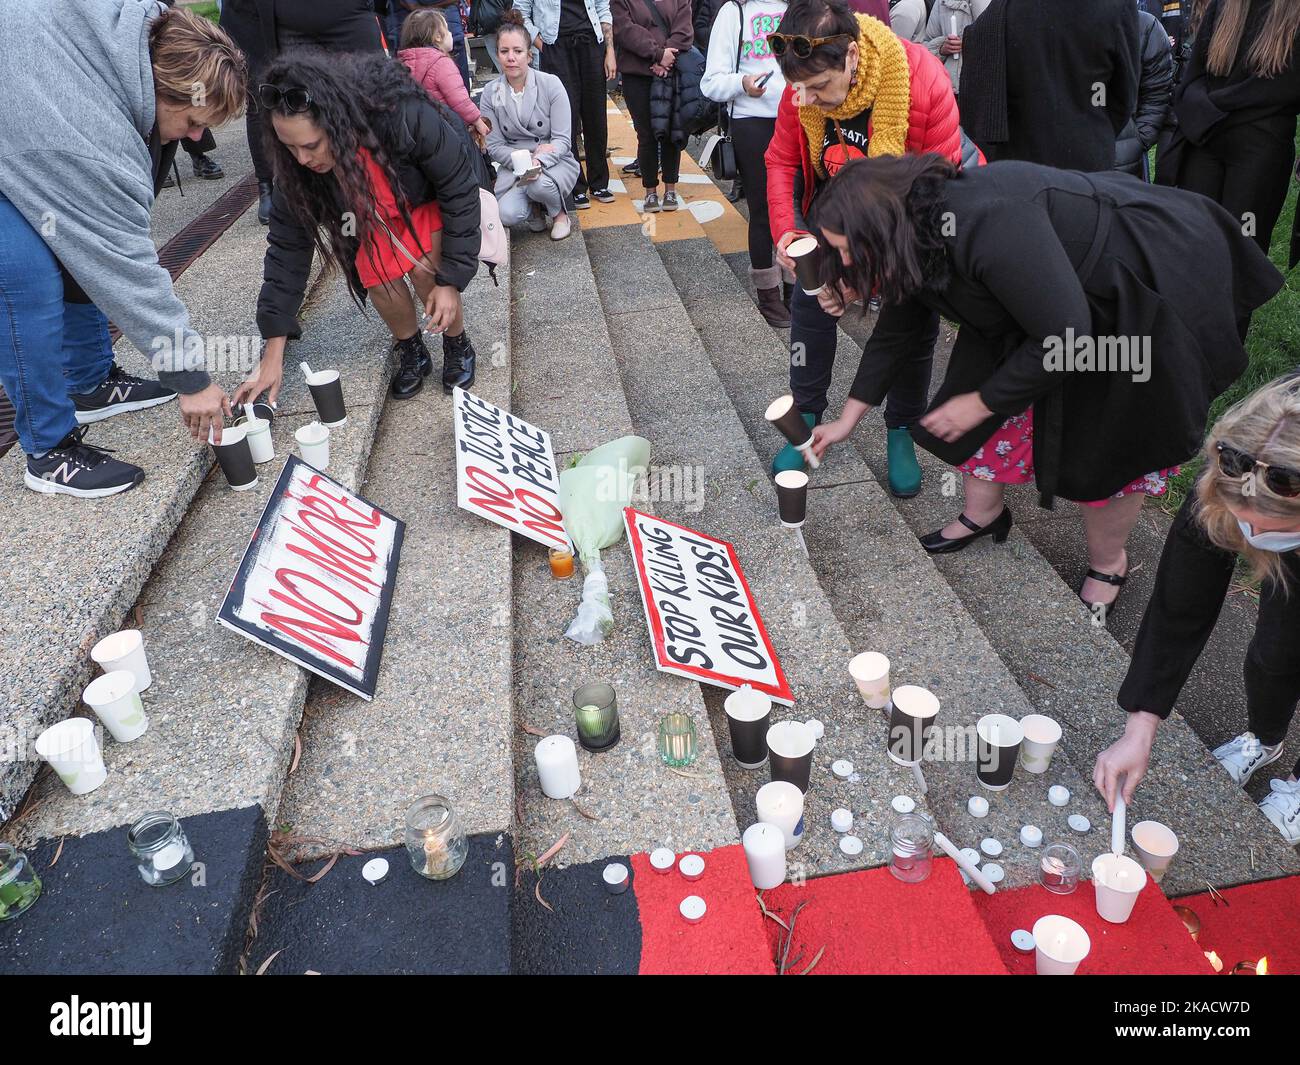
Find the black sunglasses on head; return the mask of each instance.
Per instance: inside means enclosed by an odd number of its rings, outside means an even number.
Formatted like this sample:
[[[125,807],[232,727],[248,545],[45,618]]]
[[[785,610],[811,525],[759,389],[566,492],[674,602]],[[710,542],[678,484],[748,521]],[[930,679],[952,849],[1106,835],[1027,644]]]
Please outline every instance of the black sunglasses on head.
[[[1251,455],[1220,442],[1216,446],[1219,470],[1223,475],[1236,479],[1243,478],[1260,468],[1264,470],[1263,483],[1272,493],[1285,498],[1300,497],[1300,470],[1268,464]]]
[[[775,32],[768,34],[767,41],[773,55],[779,59],[789,53],[800,59],[808,59],[816,47],[845,38],[852,38],[853,34],[843,33],[822,37],[811,37],[799,34],[786,34]]]
[[[273,84],[261,84],[258,88],[259,101],[264,108],[271,110],[282,108],[287,112],[296,114],[307,111],[312,106],[312,99],[308,89],[301,87],[291,87],[283,89]]]

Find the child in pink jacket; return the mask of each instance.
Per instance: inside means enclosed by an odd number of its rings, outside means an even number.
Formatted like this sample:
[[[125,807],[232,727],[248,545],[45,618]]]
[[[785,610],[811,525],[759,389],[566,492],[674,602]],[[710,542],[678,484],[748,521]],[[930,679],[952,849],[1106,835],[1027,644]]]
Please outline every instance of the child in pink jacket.
[[[454,42],[444,16],[433,8],[421,8],[408,15],[402,29],[398,57],[407,66],[416,82],[435,100],[442,103],[458,115],[471,130],[481,147],[490,128],[466,90],[459,68],[450,54]]]

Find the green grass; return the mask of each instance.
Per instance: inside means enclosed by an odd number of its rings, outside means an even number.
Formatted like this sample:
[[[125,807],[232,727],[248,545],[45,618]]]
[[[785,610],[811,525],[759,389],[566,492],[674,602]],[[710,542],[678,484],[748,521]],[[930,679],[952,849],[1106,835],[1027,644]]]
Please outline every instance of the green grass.
[[[204,0],[204,2],[195,3],[187,6],[188,10],[207,18],[213,22],[217,22],[219,18],[219,12],[217,4],[214,0]]]
[[[1240,379],[1212,405],[1207,426],[1213,425],[1228,407],[1271,380],[1295,368],[1300,361],[1300,281],[1295,273],[1287,276],[1285,285],[1272,300],[1255,312],[1246,345],[1250,364]],[[1273,232],[1269,256],[1280,271],[1286,270],[1293,220],[1297,204],[1297,185],[1292,181],[1286,203]],[[1162,504],[1171,514],[1177,511],[1191,489],[1203,463],[1198,459],[1184,465],[1181,474],[1171,482],[1169,494],[1162,498]]]

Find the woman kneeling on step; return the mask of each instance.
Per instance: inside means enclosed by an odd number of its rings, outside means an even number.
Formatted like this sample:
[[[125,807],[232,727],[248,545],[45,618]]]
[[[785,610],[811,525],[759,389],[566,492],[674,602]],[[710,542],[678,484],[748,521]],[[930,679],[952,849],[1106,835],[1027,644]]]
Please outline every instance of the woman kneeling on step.
[[[1035,481],[1046,507],[1055,495],[1082,502],[1090,568],[1079,594],[1102,625],[1128,573],[1125,544],[1145,496],[1165,494],[1167,476],[1199,450],[1210,404],[1248,365],[1243,341],[1248,314],[1278,291],[1282,277],[1230,214],[1203,196],[1146,185],[1111,172],[1088,175],[1019,162],[1003,162],[960,172],[937,155],[853,162],[831,183],[814,215],[814,230],[835,253],[823,256],[824,308],[836,315],[857,295],[877,292],[885,305],[939,313],[960,326],[944,381],[915,429],[917,443],[964,473],[965,509],[953,522],[921,539],[931,554],[959,551],[984,535],[1005,541],[1013,519],[1003,500],[1006,485]],[[815,429],[814,451],[846,438],[869,408],[881,402],[898,368],[867,350],[840,419]]]
[[[1241,554],[1260,584],[1257,623],[1243,664],[1249,729],[1213,751],[1215,757],[1238,785],[1245,786],[1255,772],[1282,757],[1284,744],[1300,695],[1300,374],[1274,381],[1232,407],[1212,429],[1204,449],[1206,468],[1171,527],[1117,703],[1129,714],[1123,736],[1098,756],[1094,782],[1112,809],[1120,787],[1127,802],[1146,773],[1158,724],[1169,716],[1216,623]],[[1300,765],[1285,779],[1274,779],[1259,808],[1292,847],[1300,843]]]
[[[480,109],[491,128],[486,141],[487,151],[498,167],[495,188],[503,225],[514,226],[527,222],[530,230],[541,233],[549,224],[551,240],[562,240],[571,234],[571,221],[565,208],[579,177],[579,166],[572,150],[572,120],[568,95],[560,77],[531,68],[532,43],[519,10],[507,9],[497,32],[498,57],[503,73],[485,88],[480,98]],[[528,152],[528,168],[521,170],[515,166],[516,152]]]
[[[442,334],[444,391],[473,383],[476,355],[464,328],[461,293],[477,273],[480,242],[479,187],[465,125],[430,99],[399,62],[380,55],[340,55],[302,50],[285,55],[268,66],[256,93],[271,121],[266,127],[267,150],[275,169],[272,211],[257,318],[266,346],[258,369],[237,389],[235,402],[248,402],[267,390],[273,402],[281,386],[286,340],[302,335],[297,319],[309,275],[314,245],[327,268],[341,268],[359,305],[367,296],[393,334],[397,362],[391,386],[394,399],[416,396],[432,368],[407,280],[429,316],[424,329]]]

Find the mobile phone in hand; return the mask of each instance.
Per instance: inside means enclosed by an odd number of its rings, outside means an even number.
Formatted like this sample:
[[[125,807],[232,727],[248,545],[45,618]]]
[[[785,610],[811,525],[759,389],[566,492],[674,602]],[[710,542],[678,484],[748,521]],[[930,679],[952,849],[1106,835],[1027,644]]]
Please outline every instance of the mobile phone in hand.
[[[756,81],[756,87],[763,88],[770,79],[772,77],[773,71],[769,71]]]

